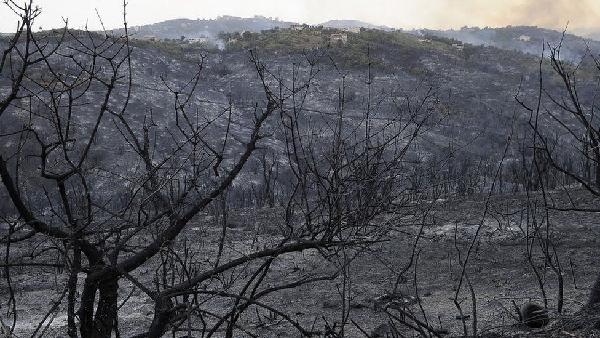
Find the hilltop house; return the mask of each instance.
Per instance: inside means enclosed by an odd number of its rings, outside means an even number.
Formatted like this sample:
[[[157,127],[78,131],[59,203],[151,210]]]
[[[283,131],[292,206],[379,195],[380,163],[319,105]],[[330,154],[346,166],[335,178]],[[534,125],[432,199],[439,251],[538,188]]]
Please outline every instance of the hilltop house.
[[[522,35],[520,36],[519,36],[518,40],[522,41],[523,42],[529,42],[531,39],[531,37],[526,35]]]
[[[333,44],[340,42],[344,44],[347,43],[348,39],[348,38],[346,33],[335,33],[330,35],[330,43]]]
[[[464,45],[461,43],[453,43],[452,46],[453,47],[458,50],[460,51],[464,50]]]
[[[206,43],[210,40],[206,37],[191,37],[193,38],[188,38],[185,40],[189,43]]]

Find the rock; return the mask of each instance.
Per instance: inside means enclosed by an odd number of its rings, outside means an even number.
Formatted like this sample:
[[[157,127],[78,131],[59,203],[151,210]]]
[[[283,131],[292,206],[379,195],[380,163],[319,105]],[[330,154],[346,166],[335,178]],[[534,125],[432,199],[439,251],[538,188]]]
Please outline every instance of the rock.
[[[449,330],[444,328],[441,328],[434,331],[439,335],[446,335],[450,334],[450,331]]]
[[[392,327],[387,323],[385,323],[378,326],[374,329],[372,331],[370,336],[373,338],[385,338],[394,336],[394,332]]]
[[[227,222],[227,228],[230,229],[242,229],[244,227],[242,223],[230,221],[231,222]]]
[[[385,294],[381,296],[377,297],[373,300],[374,306],[375,309],[384,310],[388,308],[397,309],[404,309],[418,303],[418,299],[411,295],[406,295],[402,293],[390,294]]]
[[[358,302],[351,302],[349,306],[353,309],[360,309],[368,307],[368,306],[362,303]]]
[[[340,308],[341,306],[341,302],[338,300],[324,300],[323,303],[323,308]]]
[[[540,328],[546,326],[549,322],[549,318],[547,309],[537,304],[531,303],[527,303],[522,306],[521,311],[521,316],[523,323],[529,327],[534,328]]]

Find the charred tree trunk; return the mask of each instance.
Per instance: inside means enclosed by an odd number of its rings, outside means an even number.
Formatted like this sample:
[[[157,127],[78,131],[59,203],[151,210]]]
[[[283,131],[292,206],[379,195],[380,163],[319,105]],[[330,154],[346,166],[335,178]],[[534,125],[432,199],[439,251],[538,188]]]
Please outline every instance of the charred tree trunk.
[[[153,320],[149,330],[145,337],[150,338],[160,338],[165,332],[167,328],[171,321],[171,317],[173,314],[173,304],[170,298],[159,298],[156,302],[155,306],[155,310]]]
[[[113,330],[117,315],[118,279],[112,279],[96,281],[90,277],[91,273],[87,278],[85,282],[81,298],[81,307],[79,311],[80,319],[80,332],[82,338],[110,338]],[[98,293],[98,302],[95,313],[94,312],[96,293]]]
[[[76,245],[73,250],[73,265],[68,282],[68,329],[67,333],[69,337],[73,338],[77,338],[77,329],[75,319],[75,306],[77,287],[77,276],[80,270],[81,266],[81,251]]]

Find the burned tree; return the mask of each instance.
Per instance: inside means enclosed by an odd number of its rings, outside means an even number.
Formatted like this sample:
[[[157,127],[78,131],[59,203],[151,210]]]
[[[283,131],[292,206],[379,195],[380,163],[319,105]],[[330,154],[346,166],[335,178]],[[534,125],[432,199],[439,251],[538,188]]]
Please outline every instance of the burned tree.
[[[592,52],[582,58],[578,64],[564,60],[561,56],[561,50],[565,34],[557,46],[549,46],[549,55],[540,61],[539,80],[539,91],[537,97],[529,103],[519,94],[516,99],[529,113],[529,127],[534,131],[531,141],[533,154],[530,169],[536,188],[542,191],[545,207],[550,210],[586,212],[598,212],[598,209],[588,204],[581,204],[571,197],[570,187],[563,189],[568,199],[566,204],[557,204],[547,190],[554,188],[548,182],[548,175],[563,176],[562,182],[575,183],[591,194],[594,199],[600,198],[600,154],[599,150],[600,128],[596,114],[598,107],[596,100],[598,89],[596,77],[600,69],[600,63]],[[553,242],[548,239],[545,253],[551,267],[560,269]],[[600,302],[599,281],[592,286],[587,305],[594,306]],[[562,303],[559,299],[559,311]],[[551,263],[556,261],[557,266]]]
[[[238,322],[251,309],[261,309],[289,323],[290,327],[307,336],[343,329],[345,322],[319,329],[299,322],[266,300],[273,293],[343,276],[351,259],[362,249],[385,236],[387,229],[376,224],[377,217],[402,205],[403,157],[436,112],[436,99],[429,89],[415,109],[400,110],[405,116],[375,121],[369,108],[364,116],[345,116],[344,85],[340,85],[339,105],[334,116],[304,108],[324,54],[307,55],[305,60],[293,66],[288,77],[271,71],[255,51],[248,52],[260,92],[253,105],[233,108],[230,101],[203,106],[198,98],[207,58],[200,58],[191,77],[185,80],[161,76],[159,90],[165,106],[142,108],[135,93],[146,84],[137,81],[133,46],[124,16],[124,35],[67,29],[35,33],[31,27],[40,10],[30,1],[23,7],[10,0],[7,4],[22,20],[15,35],[3,46],[0,80],[10,88],[0,99],[0,172],[2,191],[11,205],[3,210],[2,221],[10,226],[1,239],[5,255],[4,276],[10,286],[14,267],[32,269],[36,266],[57,266],[56,276],[66,282],[60,297],[37,328],[42,330],[46,319],[66,305],[68,336],[73,337],[110,337],[123,331],[118,315],[136,290],[152,301],[152,318],[137,336],[158,338],[169,330],[195,332],[210,336],[223,329],[229,338],[241,333],[256,335]],[[279,168],[274,166],[278,155],[287,166],[291,194],[281,204],[286,208],[275,239],[232,248],[227,243],[227,222],[219,224],[218,245],[202,247],[188,237],[191,226],[208,222],[204,211],[244,176],[244,169],[267,139],[276,137],[279,130],[285,151],[262,161],[266,184],[274,184]],[[280,257],[308,250],[317,251],[323,264],[332,267],[294,277],[275,279],[272,267]],[[275,205],[272,185],[262,194],[268,205]],[[16,294],[10,291],[14,330]],[[321,119],[323,128],[314,128],[314,120]]]

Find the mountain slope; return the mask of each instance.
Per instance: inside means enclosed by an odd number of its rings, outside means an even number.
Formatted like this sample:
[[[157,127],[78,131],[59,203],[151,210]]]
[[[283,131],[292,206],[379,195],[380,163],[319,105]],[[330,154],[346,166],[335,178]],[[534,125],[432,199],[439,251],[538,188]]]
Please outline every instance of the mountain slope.
[[[564,59],[571,61],[577,61],[583,57],[589,48],[594,54],[600,53],[600,42],[575,35],[567,33],[563,37],[563,33],[558,31],[536,27],[528,26],[509,26],[502,28],[473,28],[465,27],[459,30],[425,30],[427,29],[412,32],[418,35],[430,35],[453,39],[466,43],[476,45],[491,46],[507,50],[516,50],[524,53],[536,55],[541,55],[543,46],[548,50],[548,45],[553,46],[557,45],[563,40],[561,54]]]
[[[319,125],[330,125],[328,119],[336,117],[341,82],[345,87],[344,117],[351,123],[360,122],[370,99],[373,104],[370,114],[377,122],[407,118],[407,99],[414,108],[415,101],[431,88],[436,94],[436,113],[447,116],[441,123],[429,127],[418,144],[418,162],[449,150],[460,151],[477,163],[501,153],[514,124],[517,133],[527,132],[527,115],[513,97],[518,90],[522,100],[530,103],[534,101],[538,91],[537,79],[539,62],[537,56],[485,46],[459,45],[448,39],[428,39],[398,31],[363,30],[359,33],[348,32],[348,43],[328,44],[329,38],[336,30],[319,27],[301,30],[274,30],[239,36],[235,44],[229,43],[223,51],[214,49],[187,51],[188,44],[176,42],[132,41],[133,92],[128,108],[128,115],[137,129],[141,129],[147,113],[152,110],[155,124],[176,129],[176,116],[172,113],[173,97],[165,87],[166,82],[173,88],[185,86],[202,55],[206,55],[205,66],[193,100],[195,109],[208,117],[225,110],[232,104],[236,118],[231,134],[243,141],[256,102],[263,102],[264,96],[254,65],[248,61],[248,49],[252,49],[265,65],[288,82],[301,74],[308,75],[308,61],[318,66],[309,93],[303,103],[303,114],[314,115],[314,120],[325,121]],[[98,141],[107,158],[113,149],[120,148],[113,139],[119,140],[118,135]],[[80,125],[89,125],[93,119],[89,110],[93,106],[81,106],[80,111]],[[271,149],[283,148],[284,141],[275,134],[269,145]],[[167,152],[172,145],[168,140],[159,143],[158,152]],[[115,94],[116,102],[122,102],[126,92],[122,90]],[[21,126],[19,111],[14,111],[14,126]],[[227,126],[214,123],[211,132],[217,133]],[[102,102],[91,91],[88,102]],[[547,87],[550,91],[556,81],[548,77]],[[0,92],[8,88],[7,83],[0,83]],[[6,125],[0,126],[0,133],[4,132]],[[582,98],[589,95],[582,91]]]

